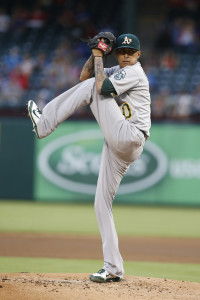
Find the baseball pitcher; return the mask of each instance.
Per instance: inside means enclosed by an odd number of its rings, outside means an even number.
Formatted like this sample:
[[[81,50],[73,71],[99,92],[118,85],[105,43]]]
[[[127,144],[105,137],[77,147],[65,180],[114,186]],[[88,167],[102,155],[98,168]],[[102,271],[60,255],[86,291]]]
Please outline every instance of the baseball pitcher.
[[[102,269],[90,276],[90,280],[97,282],[120,281],[124,276],[123,260],[120,254],[118,246],[118,239],[113,217],[112,208],[112,204],[120,183],[124,175],[131,163],[138,159],[142,153],[145,142],[149,136],[149,132],[151,124],[150,115],[150,97],[148,80],[138,60],[141,56],[140,43],[138,38],[134,35],[129,33],[120,35],[116,40],[113,34],[108,32],[102,32],[93,38],[88,40],[87,43],[91,50],[92,54],[83,67],[80,77],[81,83],[71,88],[48,103],[44,108],[42,112],[32,100],[28,100],[28,112],[33,124],[33,130],[38,138],[44,138],[53,132],[57,127],[61,123],[73,114],[76,110],[85,105],[90,105],[91,110],[99,125],[104,137],[104,143],[102,152],[100,168],[95,198],[95,210],[98,224],[102,240],[104,263]],[[103,57],[111,53],[113,48],[118,61],[118,65],[110,68],[104,68],[103,61]]]

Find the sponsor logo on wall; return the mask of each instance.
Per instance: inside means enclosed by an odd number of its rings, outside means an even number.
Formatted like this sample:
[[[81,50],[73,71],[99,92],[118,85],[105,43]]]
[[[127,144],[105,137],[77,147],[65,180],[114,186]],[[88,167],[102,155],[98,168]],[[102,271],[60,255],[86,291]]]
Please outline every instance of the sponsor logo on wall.
[[[103,140],[103,136],[99,130],[85,130],[66,135],[55,139],[47,144],[40,152],[38,158],[38,167],[40,171],[47,180],[53,184],[63,189],[74,192],[88,194],[92,195],[95,194],[97,181],[99,170]],[[168,162],[165,153],[155,144],[147,140],[143,153],[139,159],[130,166],[121,183],[118,194],[126,194],[138,192],[149,188],[155,185],[164,178],[168,170]]]

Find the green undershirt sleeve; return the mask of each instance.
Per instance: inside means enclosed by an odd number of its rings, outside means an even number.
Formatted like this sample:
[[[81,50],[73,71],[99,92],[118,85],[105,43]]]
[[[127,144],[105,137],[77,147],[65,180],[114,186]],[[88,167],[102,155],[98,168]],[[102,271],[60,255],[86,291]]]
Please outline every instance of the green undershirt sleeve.
[[[106,78],[103,83],[101,90],[101,94],[104,95],[110,94],[113,93],[117,95],[117,93],[113,85],[109,79],[107,78]]]

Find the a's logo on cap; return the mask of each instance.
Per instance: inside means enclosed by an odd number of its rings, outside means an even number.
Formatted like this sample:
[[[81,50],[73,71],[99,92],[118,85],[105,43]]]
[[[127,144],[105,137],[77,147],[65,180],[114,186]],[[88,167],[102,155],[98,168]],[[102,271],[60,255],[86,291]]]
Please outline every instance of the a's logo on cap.
[[[124,41],[122,44],[130,44],[132,41],[132,39],[127,37],[128,36],[125,36]]]

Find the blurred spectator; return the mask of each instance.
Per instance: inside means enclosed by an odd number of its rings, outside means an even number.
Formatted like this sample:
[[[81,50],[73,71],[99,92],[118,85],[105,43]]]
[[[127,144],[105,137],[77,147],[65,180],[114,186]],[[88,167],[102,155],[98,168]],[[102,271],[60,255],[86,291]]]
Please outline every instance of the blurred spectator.
[[[35,70],[37,73],[41,72],[46,68],[48,61],[47,56],[45,52],[40,52],[35,58],[34,62],[34,66]]]
[[[41,107],[42,110],[44,106],[52,99],[56,96],[50,88],[49,90],[49,86],[47,80],[44,79],[42,82],[42,86],[35,95],[36,102],[39,107]]]
[[[164,97],[165,103],[165,108],[164,117],[167,119],[176,119],[177,117],[176,108],[177,110],[177,94],[174,93],[172,94],[169,89],[166,89],[165,92],[165,99]]]
[[[29,16],[28,11],[25,7],[21,6],[17,6],[13,9],[11,17],[12,28],[16,33],[21,34],[25,32],[28,16]]]
[[[176,51],[183,52],[191,52],[198,51],[199,47],[199,23],[200,5],[199,1],[193,0],[168,0],[169,10],[165,17],[165,21],[159,22],[158,28],[158,32],[155,43],[155,46],[161,49],[172,48]]]
[[[45,11],[44,11],[40,5],[36,5],[33,10],[34,11],[30,12],[27,22],[27,24],[26,24],[28,28],[38,29],[44,27],[47,21],[47,15]]]
[[[177,96],[177,99],[176,114],[178,118],[186,119],[190,116],[192,109],[192,96],[185,91],[183,90],[182,92],[181,90]]]
[[[1,8],[0,9],[0,33],[2,33],[6,32],[9,28],[11,20],[10,16],[6,13],[5,9]]]
[[[27,90],[29,87],[29,75],[22,72],[21,66],[18,65],[13,68],[13,69],[10,73],[9,77],[8,78],[10,82],[15,83],[15,85],[19,86],[22,90]]]
[[[159,72],[157,67],[154,65],[150,64],[146,64],[144,68],[144,69],[149,81],[150,91],[152,92],[156,92],[158,88],[158,72]]]
[[[176,54],[172,51],[169,51],[169,50],[165,52],[161,55],[160,62],[160,67],[165,69],[165,68],[169,69],[173,69],[177,68],[179,61]]]
[[[155,119],[162,120],[164,116],[165,110],[165,99],[164,94],[163,96],[160,92],[160,94],[156,95],[152,98],[151,110],[153,115]]]
[[[30,77],[33,71],[35,64],[34,60],[31,57],[29,53],[25,53],[22,59],[22,61],[20,65],[20,68],[22,72],[22,74],[27,75],[25,76]]]
[[[19,49],[17,46],[12,47],[9,51],[9,53],[5,55],[4,61],[6,68],[7,71],[9,72],[15,67],[21,63],[22,59]]]
[[[173,43],[175,47],[179,47],[176,49],[182,51],[187,52],[194,52],[197,48],[198,45],[197,40],[195,24],[192,20],[176,19],[175,23],[172,29]]]
[[[23,90],[18,81],[17,82],[14,78],[10,78],[10,80],[9,80],[5,78],[1,80],[1,106],[7,107],[5,106],[12,107],[19,106],[20,104],[20,100],[23,94]]]
[[[154,95],[153,93],[152,97],[152,113],[154,117],[154,118],[158,119],[163,120],[167,118],[176,118],[176,113],[177,99],[176,95],[173,95],[171,94],[169,89],[165,87],[166,88],[162,88],[160,92]]]

